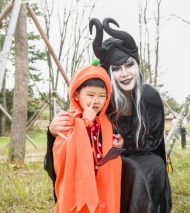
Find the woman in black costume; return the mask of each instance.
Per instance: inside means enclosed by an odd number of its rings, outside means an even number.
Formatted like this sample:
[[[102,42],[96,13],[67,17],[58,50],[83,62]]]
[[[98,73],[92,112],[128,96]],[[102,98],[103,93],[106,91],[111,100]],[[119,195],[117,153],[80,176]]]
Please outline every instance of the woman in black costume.
[[[133,38],[127,32],[115,30],[109,27],[109,22],[119,27],[116,21],[110,18],[105,18],[102,25],[98,19],[91,19],[89,26],[91,34],[94,25],[96,28],[96,36],[93,43],[94,54],[100,59],[100,65],[108,71],[112,82],[112,96],[110,105],[107,111],[108,116],[112,122],[115,133],[120,133],[124,139],[124,146],[127,150],[122,156],[122,169],[121,192],[121,206],[120,213],[169,213],[171,209],[171,195],[170,186],[167,173],[165,169],[166,165],[164,136],[164,108],[158,91],[150,85],[144,83],[141,72],[139,68],[139,62],[138,48]],[[44,161],[46,170],[54,182],[56,178],[53,167],[52,149],[55,135],[62,135],[61,132],[71,128],[68,124],[69,119],[66,113],[61,113],[51,122],[48,133],[48,144],[47,153]],[[103,30],[112,37],[103,42]]]

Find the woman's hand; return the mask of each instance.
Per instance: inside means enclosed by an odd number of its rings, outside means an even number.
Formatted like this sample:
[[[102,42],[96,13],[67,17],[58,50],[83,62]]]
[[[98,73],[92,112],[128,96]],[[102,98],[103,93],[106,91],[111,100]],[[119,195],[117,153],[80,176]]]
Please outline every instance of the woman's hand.
[[[113,142],[113,146],[119,148],[123,148],[124,142],[124,141],[121,135],[119,134],[115,134],[117,135],[114,135],[117,140],[117,142]]]
[[[51,122],[49,126],[49,130],[52,135],[56,137],[57,136],[59,136],[63,138],[63,139],[67,138],[63,135],[63,132],[66,132],[72,129],[74,127],[70,125],[70,123],[71,117],[70,119],[69,114],[70,113],[63,111],[59,113],[58,113]]]

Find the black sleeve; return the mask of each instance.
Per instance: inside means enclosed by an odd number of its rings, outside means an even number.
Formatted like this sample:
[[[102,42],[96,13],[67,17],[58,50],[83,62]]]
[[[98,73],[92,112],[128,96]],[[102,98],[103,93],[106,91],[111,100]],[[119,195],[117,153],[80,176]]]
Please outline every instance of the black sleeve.
[[[53,183],[54,197],[55,203],[56,201],[55,188],[56,175],[54,170],[53,155],[53,151],[52,151],[55,139],[55,138],[50,132],[48,128],[47,135],[47,151],[44,158],[44,168],[47,172]]]

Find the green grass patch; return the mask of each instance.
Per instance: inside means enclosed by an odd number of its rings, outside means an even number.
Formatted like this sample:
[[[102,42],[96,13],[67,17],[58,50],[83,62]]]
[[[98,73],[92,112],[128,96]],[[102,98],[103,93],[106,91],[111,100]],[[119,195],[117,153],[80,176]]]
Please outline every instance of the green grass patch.
[[[36,212],[47,213],[53,213],[54,206],[53,195],[52,183],[46,172],[44,171],[42,162],[25,163],[25,164],[22,168],[18,168],[5,163],[0,163],[0,184],[1,188],[0,193],[0,212],[3,213],[32,213]],[[189,213],[190,211],[190,148],[181,149],[177,145],[173,150],[171,155],[171,159],[173,166],[173,172],[169,176],[171,186],[172,194],[173,208],[171,213]]]
[[[4,156],[8,154],[8,145],[10,141],[10,137],[0,137],[0,156],[3,155]]]
[[[173,167],[173,171],[169,176],[171,186],[172,194],[172,200],[173,206],[172,213],[190,213],[190,148],[182,149],[176,144],[174,145],[176,145],[173,149],[170,157],[172,162]]]
[[[0,137],[0,145],[5,145],[10,141],[10,137]]]
[[[53,213],[54,207],[53,194],[52,183],[46,172],[43,168],[43,161],[40,162],[32,162],[26,163],[22,168],[18,168],[10,165],[5,162],[0,162],[0,188],[1,186],[0,195],[0,213],[39,213]],[[171,213],[190,213],[190,141],[188,137],[187,144],[187,149],[181,149],[181,141],[177,140],[172,151],[170,155],[173,167],[173,172],[169,176],[171,186],[172,194],[172,198],[173,208]],[[46,137],[46,132],[38,132],[32,131],[27,133],[36,144],[40,150],[40,151],[36,149],[31,143],[27,141],[26,146],[26,153],[45,153],[47,140]],[[8,144],[10,139],[7,137],[0,137],[0,155],[5,154],[7,144]]]
[[[27,134],[31,139],[37,147],[39,149],[36,149],[34,145],[28,140],[26,138],[26,154],[35,152],[40,153],[42,153],[46,151],[47,141],[47,133],[44,131],[28,131]],[[0,137],[0,155],[7,155],[9,147],[10,139],[10,137]]]
[[[43,169],[43,165],[41,161],[40,163],[27,163],[21,168],[17,168],[11,165],[4,163],[0,163],[0,183],[1,187],[0,194],[1,199],[0,200],[0,212],[3,213],[35,213],[39,212],[44,213],[53,213],[54,205],[52,189],[52,183],[47,174]]]
[[[171,123],[165,123],[165,130],[171,130],[172,126]],[[190,122],[183,125],[185,126],[185,127],[188,132],[190,133]]]

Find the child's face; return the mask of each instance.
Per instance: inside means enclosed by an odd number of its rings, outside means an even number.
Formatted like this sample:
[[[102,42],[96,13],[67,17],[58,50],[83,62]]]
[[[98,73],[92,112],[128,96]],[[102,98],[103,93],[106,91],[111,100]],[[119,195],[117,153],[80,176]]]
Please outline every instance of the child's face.
[[[83,110],[87,107],[91,107],[96,113],[96,114],[100,112],[102,109],[106,101],[107,96],[107,92],[105,88],[98,87],[94,86],[87,86],[83,88],[82,88],[79,93],[77,91],[75,94],[74,99],[77,101],[79,101],[80,106]]]

